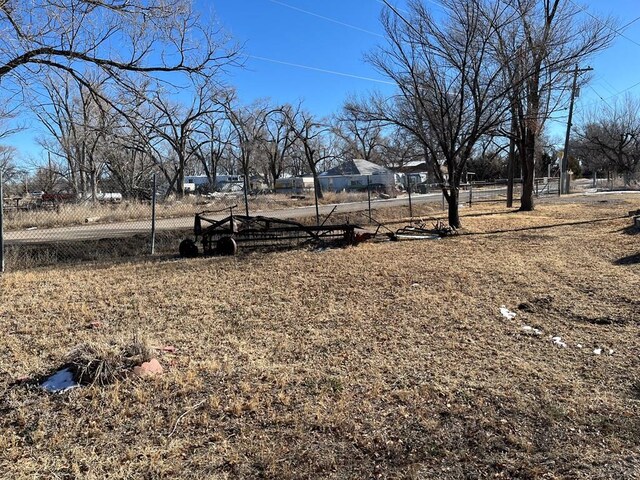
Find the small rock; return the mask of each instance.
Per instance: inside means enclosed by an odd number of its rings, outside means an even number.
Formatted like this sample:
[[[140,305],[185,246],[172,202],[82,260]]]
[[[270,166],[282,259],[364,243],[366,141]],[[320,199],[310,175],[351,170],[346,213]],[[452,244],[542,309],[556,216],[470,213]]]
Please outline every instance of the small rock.
[[[163,373],[163,368],[157,359],[153,358],[148,362],[144,362],[142,365],[134,367],[133,373],[141,377],[149,376],[158,375]]]
[[[563,340],[562,342],[562,338],[558,336],[554,337],[552,337],[552,340],[553,344],[557,346],[562,348],[566,348],[567,346],[567,345]]]
[[[601,355],[602,351],[602,349],[601,348],[597,348],[593,350],[593,353],[596,355]]]

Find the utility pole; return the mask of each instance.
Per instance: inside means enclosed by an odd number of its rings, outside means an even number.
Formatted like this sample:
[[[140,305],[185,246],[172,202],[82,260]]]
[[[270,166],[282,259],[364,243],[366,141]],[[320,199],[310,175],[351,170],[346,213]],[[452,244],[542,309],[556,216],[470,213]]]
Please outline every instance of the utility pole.
[[[576,64],[574,71],[574,76],[572,85],[570,102],[565,142],[563,156],[561,164],[560,187],[560,194],[569,194],[569,184],[570,182],[568,172],[569,150],[570,134],[572,126],[572,121],[575,97],[576,97],[578,74],[593,70],[591,67],[581,68]]]

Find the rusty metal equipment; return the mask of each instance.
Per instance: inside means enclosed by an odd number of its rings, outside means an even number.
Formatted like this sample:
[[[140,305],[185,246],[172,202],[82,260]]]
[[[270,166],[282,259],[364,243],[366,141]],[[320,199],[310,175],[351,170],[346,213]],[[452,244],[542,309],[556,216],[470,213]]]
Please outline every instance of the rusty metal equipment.
[[[235,215],[231,206],[230,215],[218,220],[210,216],[221,211],[205,211],[195,215],[194,226],[195,239],[186,239],[181,242],[179,249],[180,255],[186,257],[196,257],[199,253],[198,242],[202,243],[202,252],[206,255],[235,255],[239,249],[286,249],[308,245],[319,246],[341,246],[352,245],[356,243],[355,229],[360,227],[351,224],[331,225],[315,225],[311,226],[292,221],[270,217],[258,216]]]
[[[417,225],[408,225],[397,230],[389,235],[390,239],[394,241],[407,240],[421,240],[436,239],[447,236],[453,235],[457,232],[455,229],[446,225],[439,220],[434,224],[433,228],[428,229],[424,223]]]

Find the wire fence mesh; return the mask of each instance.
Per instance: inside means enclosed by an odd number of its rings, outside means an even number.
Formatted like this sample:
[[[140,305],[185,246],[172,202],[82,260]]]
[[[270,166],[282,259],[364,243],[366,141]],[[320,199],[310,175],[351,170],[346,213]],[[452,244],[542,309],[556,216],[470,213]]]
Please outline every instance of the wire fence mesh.
[[[180,241],[193,233],[194,214],[205,211],[213,212],[221,218],[229,214],[230,209],[237,205],[236,213],[245,213],[243,192],[218,193],[204,195],[189,195],[179,199],[158,197],[155,210],[155,222],[152,221],[153,205],[152,200],[128,200],[115,195],[88,199],[79,199],[69,194],[24,193],[11,195],[11,189],[5,188],[2,203],[3,259],[7,269],[18,269],[68,262],[123,259],[150,254],[177,254]],[[356,222],[371,221],[366,212],[372,208],[397,208],[400,216],[409,216],[415,214],[414,204],[429,203],[437,209],[439,204],[445,209],[444,198],[439,185],[413,185],[411,196],[405,192],[394,198],[374,190],[357,192],[325,193],[317,212],[324,218],[331,212]],[[316,211],[313,191],[305,194],[254,194],[248,196],[248,209],[251,214],[315,221]],[[486,202],[506,202],[508,185],[505,181],[477,182],[461,186],[459,201],[464,205]],[[539,196],[558,195],[558,178],[536,179],[534,194]],[[514,184],[514,200],[520,199],[521,182]]]

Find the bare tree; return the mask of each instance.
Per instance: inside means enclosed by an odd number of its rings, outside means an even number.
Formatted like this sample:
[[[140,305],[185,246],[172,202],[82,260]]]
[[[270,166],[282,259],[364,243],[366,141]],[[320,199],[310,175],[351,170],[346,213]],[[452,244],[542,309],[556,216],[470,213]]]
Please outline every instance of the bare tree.
[[[236,49],[212,22],[202,22],[189,0],[17,0],[1,0],[0,6],[0,77],[4,90],[11,88],[24,91],[38,84],[50,69],[65,72],[87,88],[91,89],[92,84],[85,74],[89,65],[97,68],[103,76],[110,78],[120,85],[135,90],[137,85],[134,74],[159,74],[173,72],[211,76],[235,59]]]
[[[232,140],[234,131],[228,118],[224,111],[219,110],[215,108],[202,117],[197,134],[192,140],[191,149],[200,162],[201,170],[208,178],[209,187],[212,189],[216,186],[218,171],[224,168],[224,163],[231,156]]]
[[[495,0],[501,9],[502,15],[501,28],[495,28],[491,39],[495,45],[497,57],[503,65],[505,74],[514,87],[508,96],[512,105],[513,127],[506,134],[513,137],[522,168],[523,184],[521,211],[534,210],[533,200],[536,147],[546,121],[561,105],[562,94],[567,91],[572,79],[571,75],[575,65],[585,60],[594,53],[607,47],[615,36],[615,23],[609,18],[582,15],[582,9],[572,0]]]
[[[391,169],[401,169],[406,166],[409,162],[427,158],[429,154],[419,147],[419,142],[414,141],[411,133],[404,129],[396,126],[392,127],[391,131],[386,138],[383,145],[382,156],[384,166]]]
[[[106,139],[110,134],[112,119],[110,108],[102,100],[105,95],[96,96],[91,93],[101,91],[101,79],[92,79],[89,87],[73,83],[69,75],[63,74],[51,74],[43,84],[45,95],[44,100],[36,102],[33,106],[34,111],[50,135],[50,139],[45,139],[42,143],[47,150],[65,160],[67,166],[65,172],[73,191],[81,197],[96,200],[99,180],[105,165],[103,153],[108,150],[105,144]]]
[[[265,132],[266,116],[268,112],[268,106],[262,101],[258,101],[246,106],[237,105],[234,97],[229,97],[222,105],[233,129],[234,135],[232,153],[236,158],[240,167],[244,180],[245,211],[247,215],[249,214],[248,205],[248,191],[250,187],[250,179],[256,158],[260,153],[260,146],[264,140]]]
[[[322,199],[323,195],[319,180],[319,165],[323,162],[335,158],[336,154],[332,144],[333,137],[331,134],[331,127],[327,122],[316,118],[311,113],[305,111],[300,104],[295,111],[290,111],[288,115],[288,119],[304,158],[309,171],[313,177],[317,198]]]
[[[266,115],[266,119],[264,131],[265,137],[262,145],[267,162],[267,168],[269,180],[272,187],[274,187],[276,181],[284,173],[287,158],[292,149],[295,139],[295,135],[291,124],[288,120],[292,115],[292,109],[291,105],[283,105],[271,109]]]
[[[479,0],[444,0],[446,18],[437,20],[421,2],[412,0],[408,4],[409,12],[407,16],[390,6],[383,13],[382,20],[388,44],[368,56],[369,61],[383,74],[397,85],[398,93],[389,99],[374,95],[366,105],[351,104],[351,108],[366,120],[377,120],[398,126],[410,132],[425,154],[448,203],[448,221],[453,228],[461,227],[458,209],[460,183],[465,166],[478,140],[498,128],[508,107],[505,100],[509,87],[504,81],[501,64],[495,61],[490,40],[504,20],[498,7]]]
[[[598,111],[591,114],[584,124],[577,131],[579,139],[577,140],[575,152],[582,155],[584,162],[591,168],[596,170],[603,168],[623,175],[626,187],[630,184],[632,179],[639,170],[640,160],[640,101],[628,96],[622,103],[616,103],[612,106],[604,105]]]
[[[358,116],[356,112],[348,108],[349,100],[336,119],[333,133],[341,140],[342,146],[342,155],[345,160],[357,158],[380,164],[383,164],[382,152],[385,146],[385,142],[382,133],[383,127],[382,122],[373,120],[364,120]]]
[[[2,174],[2,178],[3,182],[10,182],[16,179],[21,173],[14,160],[16,153],[15,147],[3,145],[0,145],[0,171]]]
[[[149,129],[155,141],[153,145],[157,154],[154,158],[159,159],[163,156],[170,161],[158,161],[157,165],[168,183],[166,196],[174,192],[179,196],[184,195],[184,182],[186,170],[193,159],[197,157],[199,149],[206,140],[196,140],[197,132],[202,126],[202,122],[206,115],[211,114],[215,108],[214,104],[215,88],[212,84],[206,82],[195,86],[196,90],[190,103],[186,104],[172,100],[168,93],[160,91],[155,92],[149,101],[153,111],[152,116],[147,119]]]

